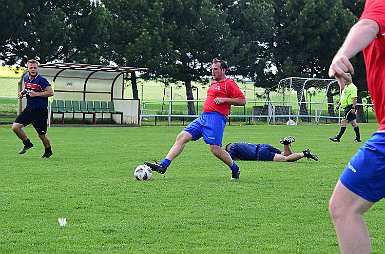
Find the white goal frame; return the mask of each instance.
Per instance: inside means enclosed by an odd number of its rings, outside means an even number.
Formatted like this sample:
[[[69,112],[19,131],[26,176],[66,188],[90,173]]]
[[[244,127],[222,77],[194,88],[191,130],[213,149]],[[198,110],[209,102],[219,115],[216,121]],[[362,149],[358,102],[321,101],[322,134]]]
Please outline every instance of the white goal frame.
[[[295,120],[297,124],[301,118],[314,118],[314,123],[319,123],[322,118],[340,119],[339,111],[336,116],[330,116],[324,114],[325,110],[325,105],[330,104],[327,99],[329,90],[334,86],[338,86],[337,80],[335,79],[310,78],[300,77],[288,77],[280,80],[276,91],[282,91],[284,97],[285,90],[289,93],[288,100],[287,104],[292,105],[296,104],[296,110],[289,110],[289,120]],[[308,89],[314,87],[320,92],[324,92],[323,99],[319,101],[314,102],[305,100],[305,95]],[[314,105],[314,114],[301,114],[301,107],[305,107],[309,104]],[[294,102],[292,94],[293,93],[295,94],[297,99]],[[337,100],[333,100],[333,108],[336,101]],[[285,103],[285,98],[283,98],[283,103]]]

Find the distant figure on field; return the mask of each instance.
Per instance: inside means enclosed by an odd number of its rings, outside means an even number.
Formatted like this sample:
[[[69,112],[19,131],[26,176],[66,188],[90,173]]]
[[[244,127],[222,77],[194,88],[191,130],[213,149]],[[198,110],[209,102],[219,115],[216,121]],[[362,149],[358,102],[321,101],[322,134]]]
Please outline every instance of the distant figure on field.
[[[338,135],[334,137],[329,139],[334,142],[339,142],[346,129],[347,122],[350,122],[355,132],[356,136],[353,142],[361,142],[359,126],[356,120],[356,116],[357,92],[357,87],[351,82],[347,82],[343,78],[344,86],[342,91],[340,100],[336,106],[336,110],[340,110],[339,109],[341,105],[344,110],[343,114],[343,118],[341,121],[341,125],[340,130]]]
[[[19,154],[23,154],[28,150],[33,147],[33,145],[27,135],[22,128],[30,124],[34,127],[45,148],[45,151],[41,158],[49,158],[52,154],[50,139],[46,134],[47,130],[48,110],[48,97],[53,96],[53,91],[50,83],[43,76],[38,73],[38,61],[32,59],[27,62],[27,74],[23,77],[24,85],[24,91],[17,93],[20,99],[26,96],[27,100],[26,108],[19,114],[12,125],[12,129],[18,137],[22,140],[24,147],[19,152]]]
[[[318,156],[310,152],[310,149],[306,149],[300,153],[293,153],[291,149],[291,143],[295,142],[295,138],[290,136],[281,139],[279,143],[283,144],[284,150],[283,152],[277,148],[274,147],[268,144],[255,144],[243,142],[231,143],[226,145],[225,149],[230,155],[232,159],[237,160],[260,161],[265,161],[288,162],[293,162],[305,157],[313,160],[318,161]]]

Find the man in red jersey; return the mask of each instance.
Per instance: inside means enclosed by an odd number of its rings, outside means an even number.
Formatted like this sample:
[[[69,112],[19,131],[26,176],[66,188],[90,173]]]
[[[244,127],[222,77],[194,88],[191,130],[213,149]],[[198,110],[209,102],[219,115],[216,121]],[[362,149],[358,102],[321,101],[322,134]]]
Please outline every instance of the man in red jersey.
[[[329,204],[329,210],[333,220],[338,239],[341,252],[352,254],[364,254],[371,253],[371,242],[366,224],[363,218],[363,214],[376,202],[385,197],[385,165],[384,161],[385,153],[385,31],[385,0],[367,0],[361,18],[351,29],[345,41],[333,59],[329,71],[329,76],[336,78],[343,89],[344,80],[351,82],[350,74],[354,74],[354,69],[349,59],[363,50],[366,67],[368,88],[370,93],[379,125],[379,129],[373,135],[350,160],[336,185]]]
[[[207,92],[207,97],[203,107],[202,114],[192,122],[177,136],[176,141],[166,156],[160,164],[148,162],[143,163],[148,166],[153,170],[158,172],[164,174],[171,163],[183,150],[186,144],[190,141],[195,141],[203,137],[206,144],[210,145],[211,152],[230,167],[232,173],[231,180],[235,180],[239,179],[240,172],[239,168],[227,152],[222,149],[222,142],[224,129],[226,124],[226,120],[230,110],[231,105],[242,106],[247,103],[243,94],[236,83],[229,78],[226,77],[227,65],[225,61],[214,59],[212,65],[212,74],[213,80],[210,87]]]

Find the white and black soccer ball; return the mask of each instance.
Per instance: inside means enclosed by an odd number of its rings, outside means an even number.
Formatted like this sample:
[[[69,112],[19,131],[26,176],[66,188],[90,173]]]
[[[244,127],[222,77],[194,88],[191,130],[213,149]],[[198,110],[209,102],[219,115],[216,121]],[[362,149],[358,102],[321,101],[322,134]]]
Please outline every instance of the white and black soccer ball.
[[[145,180],[150,180],[152,177],[152,172],[151,168],[145,165],[140,165],[135,169],[134,173],[134,177],[138,180],[140,181]]]

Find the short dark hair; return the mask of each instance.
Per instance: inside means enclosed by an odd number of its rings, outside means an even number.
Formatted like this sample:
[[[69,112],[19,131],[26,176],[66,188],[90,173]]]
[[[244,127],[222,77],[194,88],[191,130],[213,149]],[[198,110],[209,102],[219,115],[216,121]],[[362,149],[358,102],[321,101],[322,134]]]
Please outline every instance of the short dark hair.
[[[30,64],[37,64],[39,67],[39,62],[38,61],[34,59],[31,59],[27,61],[27,65]]]
[[[220,63],[220,68],[223,69],[227,70],[228,69],[227,62],[223,60],[220,60],[216,58],[214,58],[212,63]]]

